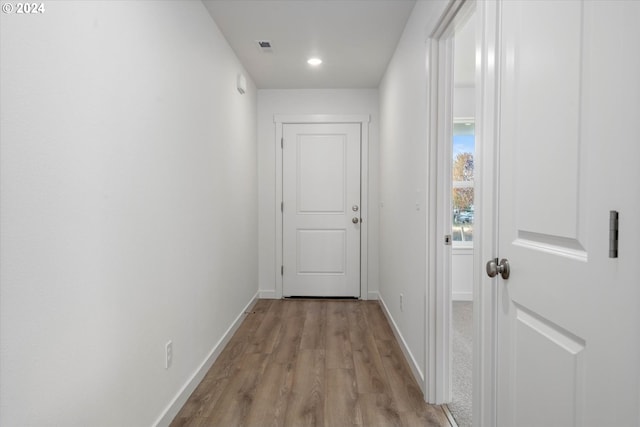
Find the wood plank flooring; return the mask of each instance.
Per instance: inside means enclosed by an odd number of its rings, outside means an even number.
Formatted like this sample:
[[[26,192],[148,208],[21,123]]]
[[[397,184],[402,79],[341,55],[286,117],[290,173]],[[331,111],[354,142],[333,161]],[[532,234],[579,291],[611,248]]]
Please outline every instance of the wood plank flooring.
[[[219,427],[248,426],[306,426],[347,427],[427,426],[450,427],[442,407],[424,404],[421,390],[411,375],[410,369],[377,301],[307,300],[259,300],[248,315],[205,377],[173,421],[171,427],[196,426]]]

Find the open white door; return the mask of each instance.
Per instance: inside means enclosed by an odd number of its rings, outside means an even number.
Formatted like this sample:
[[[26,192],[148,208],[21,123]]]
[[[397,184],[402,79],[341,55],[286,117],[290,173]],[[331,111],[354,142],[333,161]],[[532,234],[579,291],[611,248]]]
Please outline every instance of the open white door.
[[[508,259],[511,274],[506,280],[498,276],[491,284],[498,287],[497,425],[501,427],[552,426],[639,426],[640,344],[640,144],[637,127],[640,111],[640,1],[505,1],[501,4],[499,159],[498,257]],[[610,210],[620,211],[619,258],[609,258]]]
[[[360,268],[361,186],[360,179],[361,125],[353,123],[311,123],[307,124],[283,124],[283,131],[283,296],[327,296],[360,297]]]

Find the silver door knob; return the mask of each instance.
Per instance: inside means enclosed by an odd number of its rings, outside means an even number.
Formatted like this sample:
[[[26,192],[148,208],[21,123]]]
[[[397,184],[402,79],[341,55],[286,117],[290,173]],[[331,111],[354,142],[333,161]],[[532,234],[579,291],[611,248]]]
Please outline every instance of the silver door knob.
[[[498,262],[498,258],[487,261],[486,268],[487,275],[492,278],[500,274],[503,279],[508,279],[510,274],[510,268],[509,263],[507,259],[502,259]]]
[[[352,221],[354,224],[358,224],[360,220],[359,219],[358,217],[354,217],[353,219],[352,217]]]

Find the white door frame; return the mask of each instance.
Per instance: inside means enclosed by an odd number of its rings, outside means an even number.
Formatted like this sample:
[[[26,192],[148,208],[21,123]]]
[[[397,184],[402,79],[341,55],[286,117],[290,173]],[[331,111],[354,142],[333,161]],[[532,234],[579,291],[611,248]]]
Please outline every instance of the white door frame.
[[[473,426],[496,426],[496,395],[497,290],[484,271],[484,262],[494,254],[497,243],[497,124],[499,101],[498,51],[499,7],[498,1],[451,0],[427,42],[428,104],[429,138],[428,163],[429,214],[427,220],[428,240],[426,326],[425,352],[427,372],[425,398],[427,402],[439,404],[448,402],[450,397],[450,326],[451,312],[450,266],[443,240],[446,228],[445,215],[450,215],[445,196],[446,186],[442,184],[449,179],[450,167],[441,167],[450,163],[450,148],[451,125],[447,123],[452,102],[451,65],[453,61],[453,46],[449,37],[456,22],[469,10],[475,9],[477,26],[476,35],[476,124],[475,200],[474,261],[473,315],[474,319],[473,344]]]
[[[480,142],[480,150],[475,152],[479,166],[476,170],[476,175],[479,179],[475,187],[475,194],[480,203],[476,210],[476,220],[479,225],[479,244],[475,247],[477,255],[474,259],[474,324],[473,351],[476,356],[473,362],[473,387],[474,399],[473,406],[474,426],[495,426],[497,421],[497,315],[499,307],[498,292],[495,281],[487,276],[484,263],[497,254],[498,238],[498,167],[499,163],[498,150],[499,88],[499,38],[500,4],[495,0],[477,1],[476,8],[476,20],[478,24],[476,46],[477,55],[480,59],[476,79],[476,140]]]
[[[281,273],[281,267],[283,263],[283,213],[280,208],[283,200],[283,163],[281,143],[283,136],[283,124],[297,124],[314,123],[318,124],[353,123],[359,124],[361,129],[361,192],[360,211],[362,220],[360,232],[360,243],[361,247],[360,260],[360,299],[366,300],[368,296],[368,198],[368,171],[369,142],[368,129],[370,121],[370,115],[274,115],[275,135],[276,158],[276,182],[275,201],[276,215],[275,228],[276,232],[275,269],[275,296],[280,300],[283,296],[283,277]]]

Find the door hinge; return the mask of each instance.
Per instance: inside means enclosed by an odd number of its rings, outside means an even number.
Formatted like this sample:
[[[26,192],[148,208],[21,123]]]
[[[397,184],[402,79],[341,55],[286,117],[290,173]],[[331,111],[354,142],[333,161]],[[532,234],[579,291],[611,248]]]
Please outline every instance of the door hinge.
[[[281,202],[281,212],[285,211],[284,210],[284,204],[285,203]]]
[[[281,147],[283,150],[283,137],[281,137]]]
[[[619,227],[619,212],[612,210],[610,213],[609,236],[609,258],[618,258],[618,249]]]
[[[281,269],[281,276],[285,275],[284,274],[284,267],[282,264]]]

